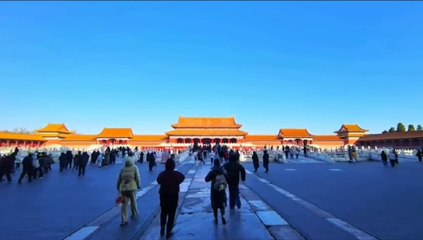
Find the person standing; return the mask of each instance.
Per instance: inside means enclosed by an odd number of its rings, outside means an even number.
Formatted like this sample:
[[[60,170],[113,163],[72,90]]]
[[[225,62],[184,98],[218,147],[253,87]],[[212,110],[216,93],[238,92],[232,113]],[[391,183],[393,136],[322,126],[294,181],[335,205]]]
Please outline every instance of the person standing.
[[[165,233],[165,227],[166,229],[166,237],[169,238],[173,235],[172,230],[174,223],[176,210],[178,205],[179,192],[180,188],[179,185],[184,181],[185,177],[181,172],[175,170],[175,163],[173,159],[169,158],[165,164],[165,170],[161,172],[158,176],[156,180],[160,187],[159,193],[160,195],[160,205],[161,209],[160,222],[161,227],[160,234],[162,237]]]
[[[423,154],[421,149],[418,149],[417,153],[416,154],[417,157],[419,162],[423,162],[422,161]]]
[[[226,185],[227,187],[226,181],[227,177],[226,172],[220,165],[220,160],[215,159],[214,166],[205,178],[205,182],[211,182],[211,188],[210,193],[211,203],[213,211],[215,224],[219,223],[218,222],[218,211],[220,208],[222,224],[226,225],[225,213],[225,209],[227,200],[226,193]],[[222,181],[222,187],[218,187],[223,179],[224,183]]]
[[[267,173],[269,170],[269,155],[266,149],[265,151],[264,149],[263,154],[263,166],[266,170],[265,172]]]
[[[390,151],[388,158],[389,156],[389,160],[392,167],[395,167],[397,157],[396,159],[396,157],[395,150],[391,150],[391,153]]]
[[[59,158],[59,163],[60,167],[59,171],[62,172],[64,171],[62,170],[64,170],[67,163],[66,158],[66,156],[64,152],[62,152]]]
[[[244,182],[246,178],[246,173],[245,169],[239,162],[239,155],[237,154],[232,154],[229,158],[229,162],[227,163],[223,166],[226,171],[228,175],[229,198],[229,205],[230,209],[234,209],[235,205],[240,209],[241,205],[239,194],[239,183],[240,177],[243,182]]]
[[[134,166],[134,162],[130,159],[127,159],[124,167],[120,172],[117,182],[117,189],[122,197],[121,216],[121,222],[120,226],[124,226],[128,224],[127,211],[128,202],[130,201],[131,205],[131,209],[132,217],[138,217],[138,212],[136,198],[136,192],[141,188],[141,184],[140,176],[138,168]]]
[[[255,169],[254,172],[258,172],[257,171],[259,167],[259,158],[256,152],[257,151],[253,151],[252,158],[254,169]]]
[[[381,159],[384,165],[386,166],[388,161],[388,157],[384,150],[381,152]]]
[[[80,156],[78,164],[79,164],[78,171],[78,176],[85,176],[85,173],[86,167],[88,163],[89,157],[88,153],[84,151],[82,155]]]
[[[73,155],[72,151],[68,150],[66,153],[66,157],[67,165],[66,164],[65,169],[67,169],[69,167],[70,170],[72,170],[72,165]]]

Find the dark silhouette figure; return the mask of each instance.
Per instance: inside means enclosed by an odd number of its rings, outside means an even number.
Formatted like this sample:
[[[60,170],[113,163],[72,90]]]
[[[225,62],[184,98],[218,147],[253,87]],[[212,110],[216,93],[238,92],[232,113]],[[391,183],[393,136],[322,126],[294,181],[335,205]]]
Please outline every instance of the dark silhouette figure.
[[[388,162],[388,157],[386,153],[384,152],[386,151],[382,151],[381,154],[381,158],[384,165],[386,166]]]
[[[259,158],[256,152],[254,150],[253,153],[252,158],[254,169],[255,169],[254,172],[258,172],[257,171],[259,167]]]
[[[223,166],[225,169],[227,173],[228,178],[229,196],[229,203],[230,209],[234,209],[235,205],[240,209],[241,205],[239,194],[239,183],[240,177],[244,183],[246,176],[245,168],[239,163],[239,155],[235,154],[232,154],[229,158],[229,162],[227,163]]]
[[[18,181],[19,184],[21,184],[23,179],[25,175],[28,175],[28,182],[30,182],[32,181],[33,171],[33,154],[31,153],[29,153],[28,156],[25,157],[22,162],[22,172],[20,177]]]
[[[175,215],[178,203],[179,191],[180,190],[179,185],[184,181],[185,177],[183,174],[178,171],[175,171],[175,163],[173,159],[169,158],[165,164],[165,170],[161,172],[157,178],[157,181],[160,186],[159,195],[160,193],[160,201],[161,211],[160,220],[161,228],[160,233],[163,237],[166,227],[166,237],[169,238],[173,234],[172,232],[173,224],[174,226]]]
[[[266,170],[265,172],[267,173],[269,170],[269,155],[266,149],[265,151],[264,149],[263,154],[263,166]]]
[[[423,154],[421,149],[418,149],[417,153],[416,154],[417,157],[419,162],[423,162],[422,161]]]

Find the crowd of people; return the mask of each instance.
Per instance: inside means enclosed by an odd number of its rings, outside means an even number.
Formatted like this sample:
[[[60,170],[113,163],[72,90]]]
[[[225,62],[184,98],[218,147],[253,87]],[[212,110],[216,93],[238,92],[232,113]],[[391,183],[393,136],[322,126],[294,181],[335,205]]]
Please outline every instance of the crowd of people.
[[[12,176],[21,170],[18,180],[18,184],[21,184],[26,177],[28,182],[42,178],[52,170],[51,165],[57,162],[59,166],[59,172],[63,172],[68,170],[77,172],[77,176],[85,176],[86,169],[87,165],[102,167],[107,167],[116,164],[117,159],[123,160],[130,156],[134,158],[136,162],[143,163],[144,154],[149,164],[149,170],[151,171],[157,166],[156,161],[157,154],[154,150],[139,151],[137,147],[133,149],[126,147],[121,147],[113,148],[107,147],[103,149],[96,149],[90,152],[85,150],[81,151],[77,151],[69,149],[61,149],[58,158],[54,161],[53,153],[58,151],[37,150],[33,151],[26,151],[15,148],[11,153],[0,155],[0,182],[7,180],[10,184],[12,181]],[[171,156],[170,152],[164,151],[161,155]]]

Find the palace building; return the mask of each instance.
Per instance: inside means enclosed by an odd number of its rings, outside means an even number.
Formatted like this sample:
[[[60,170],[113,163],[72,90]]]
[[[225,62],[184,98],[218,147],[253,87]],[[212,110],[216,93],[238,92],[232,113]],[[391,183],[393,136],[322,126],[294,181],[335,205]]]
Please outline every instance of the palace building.
[[[241,129],[242,125],[236,122],[234,117],[219,118],[189,117],[179,117],[178,122],[170,126],[174,129],[159,135],[144,135],[134,133],[131,128],[104,128],[99,134],[89,135],[78,134],[68,129],[65,124],[50,124],[30,134],[20,133],[0,132],[0,147],[26,147],[30,148],[47,147],[94,148],[105,146],[124,146],[137,147],[143,149],[167,149],[182,150],[194,144],[205,145],[213,145],[217,143],[235,148],[251,148],[278,147],[283,145],[312,146],[322,148],[336,148],[358,143],[362,145],[365,143],[374,143],[379,140],[372,135],[366,135],[367,130],[362,129],[361,126],[344,124],[339,130],[334,132],[337,135],[313,135],[306,129],[288,129],[282,128],[273,135],[251,135],[247,132]],[[417,145],[421,143],[423,136],[417,140],[411,141],[408,145]]]

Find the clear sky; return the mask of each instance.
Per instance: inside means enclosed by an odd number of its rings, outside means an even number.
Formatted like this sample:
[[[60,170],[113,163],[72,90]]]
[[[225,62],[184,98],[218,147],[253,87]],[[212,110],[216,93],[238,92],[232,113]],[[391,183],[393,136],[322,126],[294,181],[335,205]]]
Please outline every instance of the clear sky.
[[[423,2],[154,2],[48,2],[0,2],[0,64],[1,110],[0,130],[12,130],[17,127],[33,130],[43,127],[48,123],[65,123],[69,129],[80,133],[97,134],[105,127],[131,127],[136,134],[161,134],[172,129],[170,125],[177,122],[179,116],[192,117],[235,117],[237,122],[244,126],[240,129],[253,134],[276,134],[280,128],[306,128],[313,134],[332,134],[343,124],[358,124],[372,133],[378,133],[400,122],[407,124],[423,124]]]

